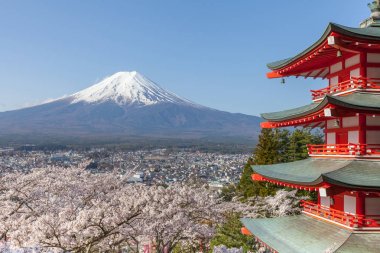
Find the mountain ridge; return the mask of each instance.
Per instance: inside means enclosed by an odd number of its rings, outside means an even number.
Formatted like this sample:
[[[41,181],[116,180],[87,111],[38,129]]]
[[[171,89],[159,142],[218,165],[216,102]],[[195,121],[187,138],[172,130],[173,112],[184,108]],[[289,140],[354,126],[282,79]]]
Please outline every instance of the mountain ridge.
[[[0,113],[0,135],[15,134],[42,134],[76,136],[94,136],[98,135],[127,136],[144,136],[194,138],[233,136],[256,138],[260,130],[259,125],[260,117],[236,113],[229,113],[200,105],[179,96],[164,89],[160,86],[137,72],[118,72],[87,88],[69,96],[31,107]]]

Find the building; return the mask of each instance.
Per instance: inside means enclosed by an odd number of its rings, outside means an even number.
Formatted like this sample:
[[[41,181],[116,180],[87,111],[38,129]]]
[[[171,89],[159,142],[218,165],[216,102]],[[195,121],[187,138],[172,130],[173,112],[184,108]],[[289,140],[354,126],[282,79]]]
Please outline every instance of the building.
[[[127,182],[132,183],[142,183],[144,180],[144,173],[142,172],[136,172],[136,173],[131,176],[131,177],[127,179]]]
[[[273,128],[295,126],[324,129],[325,141],[324,145],[308,145],[309,159],[283,164],[254,166],[253,180],[264,181],[293,188],[318,192],[318,201],[315,203],[307,201],[302,202],[303,211],[301,215],[284,217],[261,219],[242,219],[244,226],[242,233],[249,235],[253,235],[271,252],[308,252],[380,252],[380,5],[379,0],[369,4],[372,16],[364,21],[359,28],[352,28],[336,24],[330,23],[321,38],[308,48],[294,57],[268,64],[271,71],[267,74],[268,78],[282,78],[290,76],[329,80],[326,88],[311,91],[312,104],[297,108],[273,113],[261,114],[266,121],[262,123],[262,128]]]

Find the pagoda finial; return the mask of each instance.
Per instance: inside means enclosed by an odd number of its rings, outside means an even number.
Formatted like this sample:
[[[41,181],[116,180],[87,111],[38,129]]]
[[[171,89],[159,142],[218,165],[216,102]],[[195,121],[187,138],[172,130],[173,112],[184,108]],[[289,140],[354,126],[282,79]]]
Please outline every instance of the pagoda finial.
[[[363,21],[360,25],[361,28],[372,27],[380,27],[380,0],[375,0],[371,3],[368,3],[368,7],[370,8],[371,12],[371,14],[369,18]]]
[[[373,1],[374,2],[368,4],[369,9],[370,7],[371,13],[371,18],[376,19],[380,19],[380,0],[377,0]]]

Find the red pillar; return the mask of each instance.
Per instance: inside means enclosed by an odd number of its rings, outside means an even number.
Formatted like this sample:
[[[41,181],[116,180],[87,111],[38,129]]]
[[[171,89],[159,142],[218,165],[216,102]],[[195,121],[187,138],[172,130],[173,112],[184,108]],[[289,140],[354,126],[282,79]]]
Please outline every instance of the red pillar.
[[[359,143],[362,144],[366,144],[366,115],[364,114],[359,114]]]
[[[360,55],[360,76],[366,78],[367,76],[367,53],[365,52],[361,52]]]
[[[366,115],[360,114],[359,115],[359,143],[361,144],[365,144],[367,143],[366,136]],[[360,55],[360,66],[361,64],[360,71],[360,76],[366,78],[367,78],[367,52],[361,52]],[[367,84],[367,83],[365,80],[364,83],[365,87]]]
[[[360,215],[365,215],[365,194],[364,194],[361,192],[357,192],[356,197],[356,213]]]

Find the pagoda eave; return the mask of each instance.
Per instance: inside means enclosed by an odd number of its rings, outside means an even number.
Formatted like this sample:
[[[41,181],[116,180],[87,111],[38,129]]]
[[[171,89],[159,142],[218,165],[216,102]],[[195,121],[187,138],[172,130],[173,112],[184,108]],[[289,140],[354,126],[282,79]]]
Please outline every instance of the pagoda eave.
[[[273,71],[271,72],[269,72],[266,74],[267,78],[271,79],[285,77],[285,75],[282,75],[277,72]]]
[[[263,176],[259,174],[252,174],[251,177],[253,181],[257,181],[266,182],[274,184],[278,186],[285,187],[302,190],[313,191],[318,191],[319,187],[329,187],[329,185],[325,183],[321,183],[313,182],[309,184],[305,184],[298,182],[291,182],[283,181]]]
[[[351,160],[345,159],[329,159],[309,158],[302,160],[293,162],[269,165],[252,165],[254,173],[251,178],[255,181],[264,181],[287,187],[313,191],[320,187],[327,187],[334,185],[345,187],[380,192],[380,161],[372,160],[361,160],[355,159]]]
[[[326,95],[322,101],[313,103],[308,105],[288,110],[270,113],[265,113],[260,115],[267,121],[261,123],[261,127],[266,128],[286,127],[293,126],[324,127],[324,121],[340,116],[349,116],[358,113],[373,115],[380,113],[380,93],[364,92],[352,92],[344,96],[338,96]]]
[[[365,233],[356,232],[341,226],[337,226],[330,222],[326,222],[325,220],[317,219],[305,214],[300,215],[271,218],[254,219],[244,218],[240,220],[243,224],[255,237],[262,246],[273,252],[289,253],[304,252],[314,253],[325,252],[365,252],[372,253],[379,252],[378,247],[380,240],[380,233],[374,231]]]
[[[338,51],[343,52],[346,58],[362,52],[380,52],[380,33],[377,28],[352,28],[330,23],[321,38],[311,46],[299,54],[293,57],[275,62],[267,65],[272,71],[266,74],[268,78],[279,78],[289,76],[300,76],[318,78],[326,78],[328,74],[328,66],[338,60],[337,55]]]

